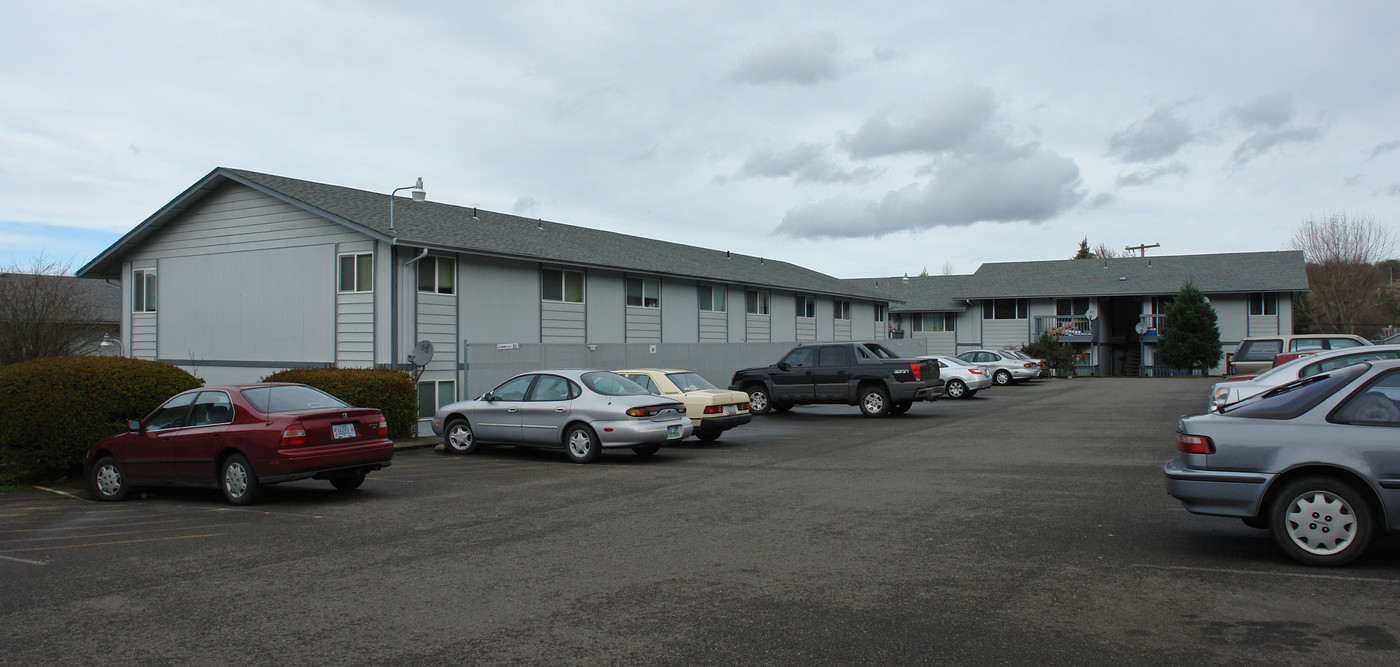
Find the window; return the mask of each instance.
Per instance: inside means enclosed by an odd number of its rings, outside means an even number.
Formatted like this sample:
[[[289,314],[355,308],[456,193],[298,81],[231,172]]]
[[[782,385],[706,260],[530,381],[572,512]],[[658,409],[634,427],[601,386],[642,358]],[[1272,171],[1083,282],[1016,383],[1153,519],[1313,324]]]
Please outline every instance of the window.
[[[1078,298],[1066,298],[1056,299],[1056,316],[1070,316],[1083,315],[1087,313],[1089,306],[1089,299],[1086,297]]]
[[[624,376],[643,387],[650,393],[660,395],[661,393],[659,389],[651,377],[643,374],[626,374]]]
[[[814,348],[806,347],[800,347],[791,351],[783,360],[790,368],[809,368],[815,366],[814,353]]]
[[[1277,295],[1272,293],[1254,293],[1250,295],[1250,315],[1277,315]]]
[[[850,320],[850,300],[834,300],[834,320]]]
[[[429,418],[433,417],[437,409],[455,401],[455,381],[423,381],[419,383],[418,388],[419,418]]]
[[[172,398],[155,411],[149,418],[145,425],[146,431],[157,431],[183,427],[191,405],[196,397],[196,393],[192,392]]]
[[[364,292],[372,292],[374,288],[373,279],[373,254],[369,253],[339,254],[339,292],[345,293]]]
[[[956,315],[951,313],[915,313],[910,316],[912,332],[935,332],[954,331]]]
[[[810,296],[800,295],[796,297],[796,316],[800,318],[815,318],[815,299]]]
[[[529,401],[564,401],[573,399],[581,395],[581,390],[568,380],[562,377],[551,375],[540,375],[530,392]]]
[[[133,312],[155,312],[157,301],[157,276],[155,268],[134,270],[132,278],[133,290],[132,308]]]
[[[1389,372],[1367,385],[1364,389],[1353,394],[1331,418],[1334,422],[1389,426],[1400,426],[1400,405],[1392,398],[1400,395],[1400,373]]]
[[[746,312],[752,314],[769,315],[769,292],[749,290],[746,293]]]
[[[850,356],[847,346],[831,346],[821,348],[818,361],[819,366],[828,367],[842,367],[850,365]]]
[[[1174,296],[1157,296],[1152,298],[1152,314],[1165,315],[1167,310],[1174,301]]]
[[[633,278],[627,278],[627,306],[651,308],[659,308],[659,281],[653,279]]]
[[[874,304],[875,308],[875,322],[885,322],[887,317],[888,304],[878,303]]]
[[[526,393],[530,385],[536,376],[532,374],[515,377],[506,381],[490,392],[492,400],[515,401],[523,401]]]
[[[1026,319],[1028,315],[1028,299],[994,299],[982,301],[983,319],[1005,320],[1016,319]]]
[[[584,303],[584,281],[582,272],[556,269],[542,269],[542,288],[543,300],[547,301],[571,303]]]
[[[697,289],[698,291],[699,311],[723,312],[726,310],[726,288],[722,286],[699,285]]]
[[[455,258],[430,256],[418,261],[418,292],[444,294],[450,295],[455,293]]]
[[[222,391],[206,391],[199,394],[193,406],[193,413],[192,426],[218,425],[231,423],[233,418],[233,409],[230,398]]]

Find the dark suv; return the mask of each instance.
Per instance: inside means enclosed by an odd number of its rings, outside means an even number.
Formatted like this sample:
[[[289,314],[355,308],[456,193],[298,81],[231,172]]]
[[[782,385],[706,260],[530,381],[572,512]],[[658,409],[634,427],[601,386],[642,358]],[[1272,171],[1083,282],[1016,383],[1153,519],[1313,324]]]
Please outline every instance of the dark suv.
[[[839,404],[858,405],[864,415],[874,417],[902,413],[910,409],[914,401],[935,399],[942,386],[937,363],[931,360],[901,358],[877,343],[830,343],[800,346],[792,350],[778,363],[770,366],[740,370],[734,374],[729,389],[748,392],[751,413],[784,412],[795,405],[812,404]]]

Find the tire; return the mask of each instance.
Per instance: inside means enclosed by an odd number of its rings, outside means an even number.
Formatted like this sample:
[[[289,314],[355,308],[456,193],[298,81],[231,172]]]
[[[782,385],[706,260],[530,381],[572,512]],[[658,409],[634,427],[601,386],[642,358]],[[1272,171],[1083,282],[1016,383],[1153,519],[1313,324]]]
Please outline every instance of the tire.
[[[951,398],[956,399],[961,399],[967,397],[968,389],[965,383],[957,379],[952,379],[947,382],[945,389],[946,394]]]
[[[1307,565],[1324,566],[1340,566],[1352,562],[1364,552],[1372,538],[1373,526],[1370,508],[1362,495],[1349,485],[1333,477],[1316,476],[1299,479],[1286,486],[1274,499],[1269,516],[1269,525],[1275,541],[1291,558]]]
[[[659,451],[662,445],[655,443],[651,444],[638,446],[632,448],[635,454],[641,457],[648,457],[653,455]]]
[[[750,410],[751,414],[762,415],[767,414],[773,411],[773,405],[771,401],[771,397],[766,389],[760,385],[748,387],[747,392],[749,396]]]
[[[912,403],[899,403],[891,406],[888,414],[895,415],[904,414],[912,408]]]
[[[980,390],[970,390],[962,397],[965,399],[970,399],[974,397]]]
[[[859,404],[862,414],[868,417],[883,417],[890,413],[891,405],[888,393],[883,387],[871,386],[861,390]]]
[[[444,451],[448,453],[464,455],[473,453],[477,448],[478,444],[469,423],[465,419],[455,418],[448,421],[444,433]]]
[[[254,504],[260,501],[262,494],[262,486],[246,457],[241,454],[233,454],[226,459],[220,467],[219,486],[227,501],[232,505],[243,506]]]
[[[568,458],[573,462],[583,464],[593,461],[597,456],[601,448],[597,436],[589,426],[582,424],[575,424],[567,429],[563,441]]]
[[[359,488],[365,479],[366,474],[362,472],[354,472],[334,477],[330,479],[331,484],[339,491],[351,491]]]
[[[130,493],[130,485],[121,467],[113,457],[107,456],[96,461],[89,475],[88,481],[89,486],[97,500],[114,502],[124,500]]]
[[[698,439],[704,442],[714,442],[719,438],[722,432],[720,431],[707,431],[705,432],[699,432],[695,434]]]
[[[1008,371],[1003,369],[995,372],[993,378],[995,386],[1007,386],[1011,385],[1013,381],[1011,373]]]

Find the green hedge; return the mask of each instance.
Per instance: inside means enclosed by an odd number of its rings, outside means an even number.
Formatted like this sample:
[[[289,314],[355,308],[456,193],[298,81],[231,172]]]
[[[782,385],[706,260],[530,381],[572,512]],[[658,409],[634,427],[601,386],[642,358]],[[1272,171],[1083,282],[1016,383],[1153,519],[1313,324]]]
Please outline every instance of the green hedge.
[[[172,395],[203,385],[202,381],[182,369],[166,363],[118,357],[70,356],[46,358],[0,367],[0,476],[15,481],[49,479],[71,473],[80,466],[89,446],[104,437],[126,431],[126,420],[143,418]]]
[[[413,437],[417,413],[417,393],[413,380],[406,372],[383,369],[358,369],[317,368],[313,369],[296,369],[281,371],[264,378],[264,382],[292,382],[306,384],[327,392],[356,407],[370,407],[379,409],[384,415],[388,424],[389,437],[394,439]]]

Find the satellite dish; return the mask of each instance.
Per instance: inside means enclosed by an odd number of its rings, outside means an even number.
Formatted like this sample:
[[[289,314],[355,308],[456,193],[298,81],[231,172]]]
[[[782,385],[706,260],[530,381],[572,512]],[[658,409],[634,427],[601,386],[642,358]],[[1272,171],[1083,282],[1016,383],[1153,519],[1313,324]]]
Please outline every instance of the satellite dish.
[[[1147,330],[1146,324],[1139,322],[1134,327],[1135,331],[1140,335],[1145,334]]]
[[[1085,316],[1088,320],[1093,321],[1098,318],[1098,312],[1096,308],[1091,307],[1086,311]]]
[[[426,366],[432,359],[434,352],[434,347],[430,340],[421,340],[415,345],[413,350],[408,356],[408,360],[416,366]]]

